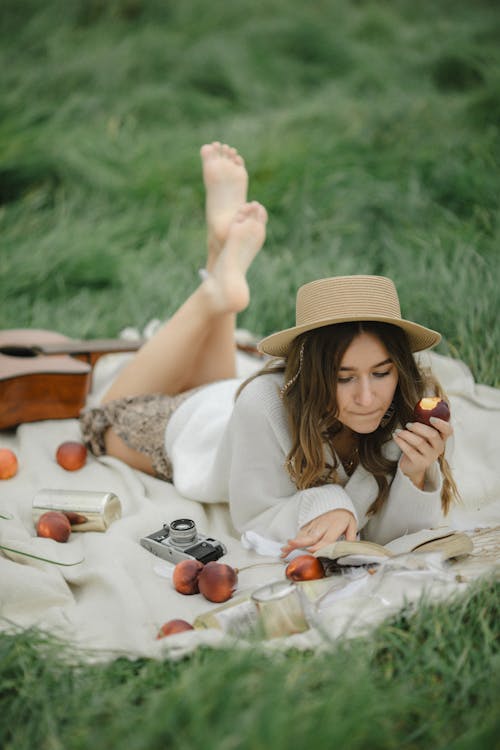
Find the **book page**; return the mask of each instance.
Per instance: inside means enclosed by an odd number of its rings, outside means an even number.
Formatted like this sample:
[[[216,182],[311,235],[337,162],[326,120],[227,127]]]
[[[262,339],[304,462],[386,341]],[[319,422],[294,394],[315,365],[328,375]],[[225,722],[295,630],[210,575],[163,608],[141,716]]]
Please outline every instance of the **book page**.
[[[391,553],[396,555],[413,551],[417,547],[427,542],[447,537],[455,532],[449,527],[443,527],[433,529],[424,529],[414,533],[405,535],[389,542],[385,545],[385,549]]]

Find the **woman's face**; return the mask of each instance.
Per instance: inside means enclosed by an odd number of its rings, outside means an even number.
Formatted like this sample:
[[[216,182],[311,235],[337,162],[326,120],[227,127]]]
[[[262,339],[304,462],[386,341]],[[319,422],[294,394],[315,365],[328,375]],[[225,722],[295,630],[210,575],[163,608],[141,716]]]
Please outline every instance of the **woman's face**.
[[[373,334],[362,332],[352,341],[341,360],[338,374],[336,395],[338,408],[338,418],[341,423],[356,433],[367,434],[375,431],[392,402],[398,381],[398,373],[384,344]]]

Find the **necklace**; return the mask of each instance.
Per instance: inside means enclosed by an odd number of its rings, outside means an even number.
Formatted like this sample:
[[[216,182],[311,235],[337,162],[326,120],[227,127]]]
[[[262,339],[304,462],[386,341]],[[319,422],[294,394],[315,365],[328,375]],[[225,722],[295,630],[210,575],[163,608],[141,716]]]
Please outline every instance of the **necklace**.
[[[348,457],[344,459],[345,458],[340,457],[341,462],[345,471],[348,476],[351,476],[354,470],[357,466],[359,462],[358,448],[356,444]]]
[[[350,438],[347,441],[344,436],[344,439],[333,440],[332,447],[341,463],[347,475],[351,476],[353,472],[359,463],[358,440]]]

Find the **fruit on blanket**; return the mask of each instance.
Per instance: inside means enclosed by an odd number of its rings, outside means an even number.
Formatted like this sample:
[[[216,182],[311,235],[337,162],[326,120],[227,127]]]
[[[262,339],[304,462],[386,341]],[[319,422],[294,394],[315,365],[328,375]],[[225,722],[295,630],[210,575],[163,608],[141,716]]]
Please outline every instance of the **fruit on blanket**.
[[[199,590],[209,601],[216,602],[224,602],[230,599],[236,587],[238,578],[236,570],[229,565],[212,561],[206,564],[200,572],[198,579]]]
[[[87,455],[87,450],[86,446],[79,442],[75,441],[66,441],[59,445],[56,454],[56,461],[61,467],[68,471],[74,471],[83,467],[86,461]]]
[[[16,475],[18,468],[18,461],[15,453],[9,449],[4,448],[0,450],[0,479],[9,479]]]
[[[294,581],[300,581],[321,579],[325,577],[324,569],[319,559],[309,554],[304,554],[296,557],[288,564],[285,571],[286,577]]]
[[[204,567],[203,563],[195,559],[186,559],[176,564],[173,573],[173,584],[176,591],[186,595],[190,595],[199,593],[199,587],[198,580],[200,573]]]
[[[48,511],[40,516],[37,523],[36,530],[38,536],[43,537],[51,538],[59,542],[66,542],[70,536],[71,530],[71,526],[70,522],[65,514],[57,511]]]
[[[450,416],[450,411],[448,403],[439,397],[423,397],[416,405],[414,411],[414,416],[415,420],[424,424],[431,426],[430,419],[431,417],[435,417],[449,422]]]
[[[172,635],[178,633],[183,632],[194,629],[192,625],[186,621],[182,619],[172,619],[162,625],[157,635],[157,639]]]

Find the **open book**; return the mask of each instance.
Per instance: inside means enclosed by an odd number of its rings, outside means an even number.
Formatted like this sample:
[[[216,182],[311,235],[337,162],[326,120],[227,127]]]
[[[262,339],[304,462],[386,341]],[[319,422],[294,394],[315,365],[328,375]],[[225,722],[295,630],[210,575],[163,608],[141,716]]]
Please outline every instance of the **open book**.
[[[473,548],[472,541],[465,533],[457,532],[445,527],[434,529],[426,529],[397,538],[383,546],[369,541],[337,541],[322,548],[314,553],[316,557],[321,558],[326,569],[337,566],[355,566],[381,563],[385,559],[412,552],[438,552],[445,560],[469,554]]]

